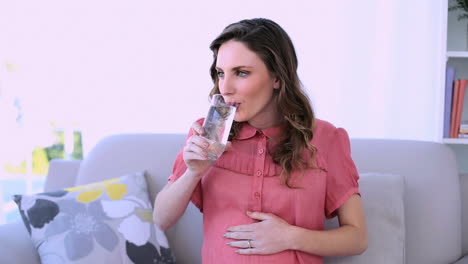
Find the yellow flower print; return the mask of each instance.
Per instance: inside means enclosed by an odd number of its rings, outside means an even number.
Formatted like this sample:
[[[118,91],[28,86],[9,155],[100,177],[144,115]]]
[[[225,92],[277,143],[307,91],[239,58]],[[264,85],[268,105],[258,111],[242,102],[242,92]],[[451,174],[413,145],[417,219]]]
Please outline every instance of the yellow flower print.
[[[89,203],[99,198],[105,190],[108,196],[113,200],[120,200],[127,192],[127,185],[118,183],[120,179],[116,178],[96,183],[81,186],[73,187],[65,189],[66,191],[71,192],[75,192],[85,190],[76,197],[77,201],[84,203]]]
[[[143,221],[149,223],[153,223],[153,214],[152,210],[150,210],[139,208],[135,208],[135,214]]]

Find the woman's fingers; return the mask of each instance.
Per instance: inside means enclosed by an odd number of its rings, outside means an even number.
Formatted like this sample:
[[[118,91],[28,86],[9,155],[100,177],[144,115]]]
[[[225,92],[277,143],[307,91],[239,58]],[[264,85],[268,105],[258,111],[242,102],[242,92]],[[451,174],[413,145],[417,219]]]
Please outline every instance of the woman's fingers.
[[[209,140],[201,136],[192,136],[188,141],[189,144],[193,144],[198,146],[204,149],[206,149],[208,148],[210,144]]]
[[[243,248],[254,248],[253,241],[248,239],[247,240],[243,240],[233,241],[228,242],[228,245],[232,247]]]
[[[204,134],[204,130],[202,126],[198,122],[194,122],[191,127],[194,135],[202,135]]]
[[[199,157],[196,159],[201,159],[203,160],[208,158],[208,154],[206,150],[195,144],[189,144],[186,148],[187,158],[192,158]]]
[[[253,239],[254,237],[254,232],[231,232],[227,231],[223,236],[226,238],[234,239],[239,240],[246,240]]]
[[[208,160],[208,156],[206,153],[206,155],[194,152],[187,152],[184,157],[187,161],[194,160]]]
[[[208,140],[206,138],[199,136],[194,135],[189,138],[189,139],[184,149],[184,159],[187,160],[197,159],[198,160],[205,160],[209,159],[208,151],[207,150],[210,144]]]

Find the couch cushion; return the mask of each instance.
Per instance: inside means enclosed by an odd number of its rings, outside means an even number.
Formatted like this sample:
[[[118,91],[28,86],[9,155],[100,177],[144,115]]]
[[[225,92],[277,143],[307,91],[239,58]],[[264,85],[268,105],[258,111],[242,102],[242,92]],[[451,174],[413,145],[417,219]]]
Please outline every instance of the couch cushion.
[[[405,228],[404,205],[404,177],[398,175],[378,173],[361,173],[359,182],[363,208],[365,213],[368,232],[368,249],[361,255],[343,258],[341,257],[325,258],[324,263],[345,264],[380,263],[405,263]],[[326,221],[326,229],[336,228],[339,226],[337,217]]]
[[[137,263],[144,261],[151,260],[155,263],[174,263],[165,235],[152,223],[152,207],[148,197],[147,185],[144,173],[133,173],[122,177],[66,189],[32,195],[15,195],[15,201],[18,205],[22,218],[43,263]]]
[[[456,160],[453,152],[447,145],[431,142],[402,140],[352,139],[352,156],[360,172],[382,172],[401,175],[405,177],[405,214],[406,236],[406,263],[420,263],[429,264],[452,263],[462,256],[461,247],[461,221],[460,182],[458,174]]]

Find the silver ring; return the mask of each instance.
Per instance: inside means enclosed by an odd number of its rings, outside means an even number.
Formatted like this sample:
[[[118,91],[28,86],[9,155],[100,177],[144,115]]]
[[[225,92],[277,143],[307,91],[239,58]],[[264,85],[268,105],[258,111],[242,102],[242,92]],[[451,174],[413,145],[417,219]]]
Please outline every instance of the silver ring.
[[[250,244],[251,240],[247,240],[248,246],[248,248],[252,248],[251,243]]]

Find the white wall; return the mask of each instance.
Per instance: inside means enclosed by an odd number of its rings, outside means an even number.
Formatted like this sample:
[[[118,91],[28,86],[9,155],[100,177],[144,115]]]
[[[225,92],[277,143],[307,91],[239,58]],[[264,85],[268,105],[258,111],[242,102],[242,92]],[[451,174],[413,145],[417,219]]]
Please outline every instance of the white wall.
[[[14,1],[0,0],[0,65],[13,64],[16,71],[1,70],[0,80],[3,91],[20,94],[23,99],[28,122],[35,124],[53,121],[70,125],[76,123],[84,132],[85,142],[92,145],[97,139],[110,133],[131,132],[186,132],[192,121],[205,114],[208,93],[212,85],[208,72],[212,56],[207,45],[228,24],[244,18],[267,17],[276,21],[286,29],[296,45],[300,64],[300,76],[312,99],[318,116],[347,129],[352,137],[363,137],[435,140],[440,139],[442,102],[441,83],[441,69],[444,46],[442,36],[446,4],[445,0],[389,1],[385,0],[339,1],[266,1],[157,1],[90,0],[72,1],[47,0],[41,1]]]

